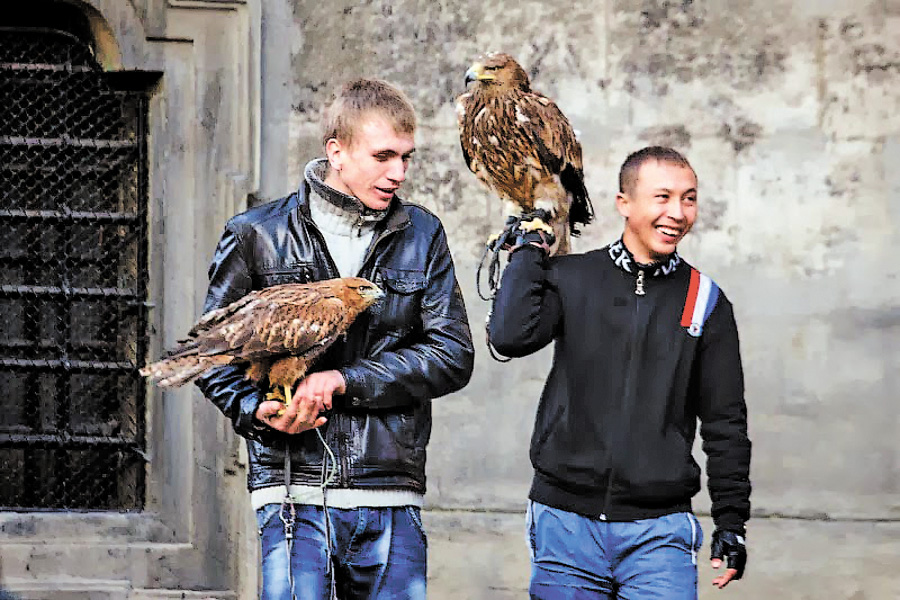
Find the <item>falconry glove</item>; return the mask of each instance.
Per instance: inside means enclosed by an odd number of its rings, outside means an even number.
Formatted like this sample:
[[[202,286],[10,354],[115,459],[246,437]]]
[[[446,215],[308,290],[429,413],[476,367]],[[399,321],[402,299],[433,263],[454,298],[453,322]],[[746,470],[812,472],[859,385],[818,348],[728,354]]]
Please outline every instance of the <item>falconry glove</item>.
[[[549,254],[551,247],[555,244],[556,239],[549,224],[552,218],[547,210],[539,209],[516,217],[508,217],[506,228],[503,235],[504,241],[502,248],[508,250],[511,254],[525,245],[531,245],[541,248]]]
[[[716,529],[712,535],[711,546],[711,559],[727,560],[727,568],[736,570],[737,571],[732,580],[737,580],[741,578],[745,569],[747,558],[744,535],[733,531],[721,529]]]

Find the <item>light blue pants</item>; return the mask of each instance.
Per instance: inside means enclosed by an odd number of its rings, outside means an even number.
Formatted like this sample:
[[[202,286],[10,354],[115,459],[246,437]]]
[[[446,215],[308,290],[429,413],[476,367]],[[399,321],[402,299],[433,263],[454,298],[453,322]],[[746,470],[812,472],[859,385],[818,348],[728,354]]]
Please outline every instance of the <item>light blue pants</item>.
[[[279,514],[282,505],[270,503],[257,511],[262,554],[262,583],[261,600],[291,600],[291,579],[296,600],[331,600],[331,568],[334,572],[338,597],[343,600],[426,600],[426,539],[419,508],[410,506],[391,508],[328,509],[333,553],[329,562],[323,508],[315,506],[296,505],[296,519],[289,572],[287,545],[284,526]]]
[[[680,512],[656,518],[622,522],[604,521],[530,502],[526,520],[532,560],[532,572],[529,592],[532,600],[697,600],[697,553],[702,543],[702,532],[697,518],[691,513]]]

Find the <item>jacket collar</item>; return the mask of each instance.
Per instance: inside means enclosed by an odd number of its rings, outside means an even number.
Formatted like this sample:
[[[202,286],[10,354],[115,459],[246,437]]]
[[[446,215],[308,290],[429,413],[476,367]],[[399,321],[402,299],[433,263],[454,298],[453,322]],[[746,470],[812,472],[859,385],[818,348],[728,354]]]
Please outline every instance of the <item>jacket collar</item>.
[[[376,236],[386,232],[390,233],[396,231],[403,229],[410,224],[410,216],[401,198],[395,195],[387,209],[387,215],[379,218],[376,228]],[[306,221],[312,221],[309,208],[309,199],[311,187],[309,182],[305,176],[297,192],[298,204],[297,208],[299,216]],[[353,197],[358,204],[359,200]],[[335,190],[335,193],[340,193]]]
[[[617,267],[630,274],[637,275],[637,272],[642,270],[648,275],[652,277],[659,277],[668,275],[675,271],[682,261],[676,250],[666,259],[659,262],[648,264],[638,263],[620,238],[619,240],[609,246],[608,251],[609,256]]]
[[[320,198],[324,200],[327,206],[322,206],[332,214],[336,214],[362,225],[367,223],[371,224],[376,223],[385,217],[390,207],[383,210],[374,210],[364,205],[359,199],[352,195],[344,193],[326,184],[324,180],[327,173],[328,165],[326,158],[318,158],[311,161],[305,166],[304,179]]]

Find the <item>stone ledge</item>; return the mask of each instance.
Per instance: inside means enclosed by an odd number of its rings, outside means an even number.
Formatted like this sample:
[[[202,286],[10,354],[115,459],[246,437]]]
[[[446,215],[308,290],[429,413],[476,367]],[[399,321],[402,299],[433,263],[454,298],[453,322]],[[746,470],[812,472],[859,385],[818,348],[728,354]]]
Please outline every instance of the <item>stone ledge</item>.
[[[111,575],[121,578],[124,585],[138,589],[162,589],[171,588],[202,589],[216,584],[206,579],[213,575],[206,571],[208,558],[191,544],[119,544],[75,543],[64,541],[56,543],[29,544],[25,543],[3,545],[3,573],[5,577],[24,585],[29,582],[37,586],[44,586],[46,581],[51,583],[84,581],[91,582],[104,581]]]
[[[187,590],[142,588],[133,590],[127,580],[113,580],[62,578],[51,580],[38,581],[15,578],[6,578],[4,591],[14,594],[16,600],[193,600],[236,600],[237,596],[234,592],[219,590]]]
[[[188,600],[233,600],[238,597],[234,592],[213,590],[211,591],[196,591],[182,590],[160,589],[134,589],[129,597],[129,600],[165,600],[169,599]]]
[[[100,543],[118,542],[123,543],[143,542],[148,543],[178,543],[176,532],[164,524],[159,517],[151,513],[83,513],[49,512],[43,513],[5,512],[0,514],[0,543],[6,544],[27,543],[38,543],[43,540],[81,542],[93,541]]]
[[[130,600],[130,584],[124,580],[113,580],[62,578],[40,581],[16,578],[5,578],[5,589],[15,595],[16,600]]]

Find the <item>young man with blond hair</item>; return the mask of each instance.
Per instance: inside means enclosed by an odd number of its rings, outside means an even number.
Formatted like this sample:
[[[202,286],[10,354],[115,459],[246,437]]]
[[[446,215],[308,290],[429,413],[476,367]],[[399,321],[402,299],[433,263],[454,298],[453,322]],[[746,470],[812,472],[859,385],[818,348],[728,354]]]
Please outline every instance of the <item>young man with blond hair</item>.
[[[720,589],[742,576],[745,563],[744,526],[750,511],[750,453],[738,337],[731,304],[712,280],[686,263],[675,249],[694,224],[698,208],[698,186],[695,172],[683,155],[669,148],[648,147],[630,155],[622,165],[616,207],[625,220],[622,238],[607,247],[587,253],[547,258],[544,240],[520,231],[498,291],[490,324],[490,337],[497,350],[508,356],[524,356],[554,342],[555,354],[537,413],[530,454],[534,470],[527,518],[532,560],[531,597],[538,600],[646,599],[695,600],[697,596],[697,553],[703,540],[700,525],[691,509],[691,498],[700,490],[700,470],[691,453],[698,422],[707,459],[708,484],[715,527],[711,544],[714,569],[727,559],[727,569],[712,582]]]
[[[397,197],[414,151],[415,115],[409,100],[395,87],[381,80],[361,79],[344,84],[326,113],[323,138],[325,157],[309,162],[299,190],[290,196],[251,209],[229,220],[212,262],[205,311],[222,307],[253,290],[280,283],[313,281],[344,276],[364,276],[380,286],[387,296],[355,321],[345,339],[336,342],[298,385],[289,408],[265,398],[263,390],[249,383],[240,368],[224,367],[199,380],[202,391],[232,422],[236,432],[248,439],[249,463],[248,488],[258,520],[262,554],[262,600],[329,600],[335,592],[341,600],[370,599],[424,600],[426,585],[426,543],[420,515],[425,489],[425,449],[431,432],[431,400],[460,389],[469,381],[473,366],[473,348],[465,309],[443,227],[435,214]]]

